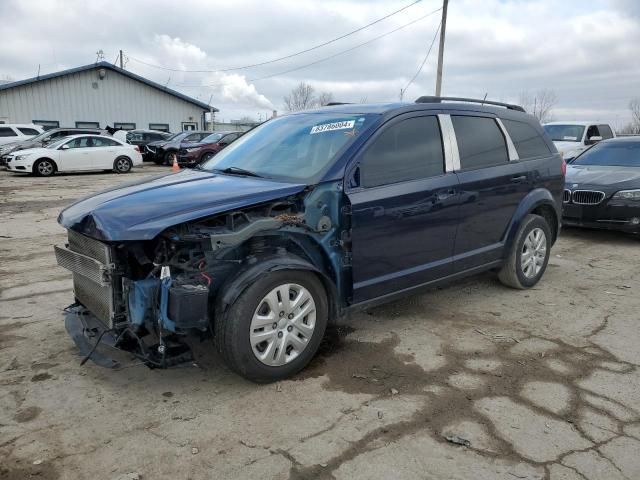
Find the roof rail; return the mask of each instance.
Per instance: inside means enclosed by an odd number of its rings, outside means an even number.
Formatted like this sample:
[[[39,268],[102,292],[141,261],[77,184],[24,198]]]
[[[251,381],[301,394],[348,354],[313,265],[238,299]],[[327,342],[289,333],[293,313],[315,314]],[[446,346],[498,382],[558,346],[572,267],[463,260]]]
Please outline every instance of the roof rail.
[[[352,104],[352,102],[330,102],[324,105],[325,106],[334,106],[345,105]]]
[[[505,103],[479,99],[475,99],[458,97],[448,97],[426,96],[420,96],[414,103],[440,103],[443,101],[451,101],[472,103],[485,104],[495,106],[499,106],[504,107],[511,110],[517,110],[515,111],[525,112],[524,108],[518,105],[510,104]]]

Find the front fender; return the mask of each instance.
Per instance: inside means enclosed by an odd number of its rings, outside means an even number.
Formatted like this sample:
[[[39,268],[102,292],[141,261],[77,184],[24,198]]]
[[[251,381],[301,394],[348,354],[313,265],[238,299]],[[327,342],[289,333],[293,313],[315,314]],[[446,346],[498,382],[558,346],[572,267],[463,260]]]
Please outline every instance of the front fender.
[[[339,298],[335,284],[328,276],[314,265],[299,257],[285,253],[281,255],[277,255],[265,258],[257,258],[256,261],[240,271],[234,276],[225,282],[221,288],[217,303],[217,313],[224,314],[228,307],[235,302],[238,297],[260,276],[266,273],[282,270],[304,270],[314,272],[319,276],[327,291],[331,314],[336,315],[339,310],[337,299]]]
[[[504,244],[504,257],[506,257],[511,250],[514,241],[519,228],[522,222],[527,215],[537,208],[543,205],[547,205],[551,207],[556,217],[556,221],[559,229],[561,221],[561,212],[559,204],[553,197],[550,191],[542,188],[538,188],[531,191],[523,198],[511,219],[511,220],[506,232]]]

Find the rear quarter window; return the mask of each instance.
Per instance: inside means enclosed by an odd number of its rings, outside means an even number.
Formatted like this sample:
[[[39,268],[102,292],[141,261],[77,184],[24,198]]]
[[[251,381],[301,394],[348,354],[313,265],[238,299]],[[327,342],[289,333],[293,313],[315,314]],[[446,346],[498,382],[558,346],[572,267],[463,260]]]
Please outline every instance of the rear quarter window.
[[[18,129],[23,135],[34,136],[39,135],[37,134],[41,133],[36,130],[31,128],[18,127]]]
[[[17,135],[13,129],[8,127],[0,127],[0,137],[13,137],[17,136]]]
[[[451,118],[455,131],[462,169],[475,169],[503,164],[509,161],[505,138],[494,118],[452,115]]]
[[[511,120],[501,119],[515,147],[520,159],[523,159],[535,157],[546,156],[551,153],[550,149],[541,135],[534,127],[524,122]]]

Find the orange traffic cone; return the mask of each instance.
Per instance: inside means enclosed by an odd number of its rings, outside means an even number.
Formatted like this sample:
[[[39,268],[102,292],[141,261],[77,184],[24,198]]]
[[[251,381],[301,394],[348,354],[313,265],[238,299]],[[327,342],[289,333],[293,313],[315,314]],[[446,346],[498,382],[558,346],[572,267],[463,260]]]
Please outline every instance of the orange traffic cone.
[[[177,157],[174,153],[173,155],[173,159],[172,170],[173,172],[177,172],[180,171],[180,167],[177,161]]]

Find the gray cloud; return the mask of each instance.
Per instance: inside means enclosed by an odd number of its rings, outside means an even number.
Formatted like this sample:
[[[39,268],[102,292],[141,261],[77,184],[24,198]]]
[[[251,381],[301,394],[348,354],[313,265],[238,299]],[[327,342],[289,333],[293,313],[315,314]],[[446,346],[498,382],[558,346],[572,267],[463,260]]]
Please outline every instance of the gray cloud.
[[[262,62],[333,38],[407,4],[409,0],[394,2],[325,1],[243,0],[233,2],[140,0],[135,2],[91,1],[4,1],[0,2],[0,18],[7,19],[3,24],[3,37],[13,39],[0,45],[0,76],[7,75],[17,79],[36,75],[39,63],[42,73],[94,62],[96,50],[103,49],[108,61],[114,61],[121,47],[130,58],[126,68],[207,102],[211,96],[223,119],[259,114],[282,106],[282,97],[300,81],[308,81],[318,89],[332,91],[336,99],[347,101],[393,101],[418,68],[439,21],[438,14],[369,45],[302,70],[252,83],[251,79],[294,68],[348,48],[407,23],[439,6],[439,0],[426,0],[396,16],[333,45],[281,62],[236,72],[200,74],[162,71],[136,62],[132,58],[180,69],[210,69]],[[640,95],[640,8],[635,0],[595,0],[587,5],[582,1],[451,0],[445,55],[444,94],[478,96],[515,101],[522,90],[554,89],[559,99],[555,117],[587,117],[623,123],[628,117],[628,99]],[[436,49],[405,97],[409,100],[434,91]]]

